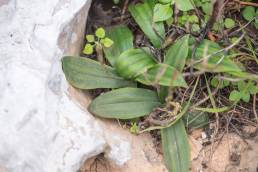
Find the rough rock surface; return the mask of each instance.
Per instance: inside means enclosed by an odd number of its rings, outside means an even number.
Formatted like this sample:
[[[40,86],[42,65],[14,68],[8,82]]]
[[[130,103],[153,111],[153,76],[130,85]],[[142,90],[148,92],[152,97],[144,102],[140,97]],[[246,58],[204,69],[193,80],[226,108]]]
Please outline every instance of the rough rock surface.
[[[137,171],[142,172],[168,172],[163,162],[162,154],[157,153],[157,148],[154,144],[152,136],[148,133],[144,133],[136,136],[130,133],[127,128],[124,128],[117,123],[116,121],[100,119],[94,118],[105,130],[104,134],[107,142],[110,144],[111,149],[107,149],[104,158],[97,162],[97,172],[133,172]],[[90,97],[87,93],[83,92],[70,88],[69,91],[71,96],[83,107],[87,107],[90,101]],[[120,156],[128,153],[129,150],[124,148],[118,149],[114,146],[120,147],[116,144],[118,144],[118,134],[120,139],[128,141],[130,145],[130,154],[131,158],[126,163],[118,167],[119,161],[124,162],[125,160]],[[89,172],[91,167],[93,167],[92,171],[96,171],[95,166],[95,161],[96,157],[93,157],[85,162],[81,168],[81,172]],[[119,153],[123,153],[118,157],[117,157]],[[113,154],[117,152],[117,155]],[[111,137],[115,135],[115,137]]]
[[[0,169],[5,169],[11,172],[72,172],[77,171],[85,159],[89,158],[109,149],[107,156],[117,164],[122,166],[130,157],[130,144],[117,134],[108,135],[103,128],[88,112],[84,110],[74,101],[67,90],[68,86],[62,73],[60,59],[63,54],[77,54],[83,41],[83,36],[88,9],[90,6],[90,0],[0,0],[0,117]],[[110,143],[107,138],[114,138],[115,143]]]

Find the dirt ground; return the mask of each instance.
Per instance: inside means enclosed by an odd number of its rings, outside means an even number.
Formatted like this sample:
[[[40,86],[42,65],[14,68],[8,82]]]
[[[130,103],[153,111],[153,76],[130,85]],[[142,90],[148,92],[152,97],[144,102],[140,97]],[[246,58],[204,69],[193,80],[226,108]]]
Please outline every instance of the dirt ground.
[[[211,145],[204,147],[202,147],[201,143],[192,136],[189,137],[189,141],[191,146],[191,150],[192,162],[191,172],[258,172],[258,137],[251,140],[243,140],[238,136],[234,134],[223,135],[223,137],[221,140]],[[118,167],[108,161],[103,154],[96,157],[90,159],[81,167],[80,172],[167,172],[163,163],[162,155],[156,152],[156,148],[154,146],[152,142],[152,138],[146,134],[142,136],[132,136],[134,142],[132,149],[132,159],[122,167]],[[211,155],[211,151],[214,153]]]
[[[213,144],[204,147],[199,153],[197,157],[192,162],[192,172],[197,172],[201,171],[206,172],[206,171],[217,172],[257,172],[258,168],[258,137],[251,139],[241,139],[238,135],[234,134],[226,134],[223,136],[221,136],[221,140],[218,141]]]

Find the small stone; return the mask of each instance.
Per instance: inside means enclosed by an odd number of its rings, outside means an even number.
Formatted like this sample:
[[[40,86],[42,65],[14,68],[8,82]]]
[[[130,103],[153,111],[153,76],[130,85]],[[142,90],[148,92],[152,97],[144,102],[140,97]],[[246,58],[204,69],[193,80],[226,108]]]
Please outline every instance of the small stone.
[[[206,133],[204,132],[202,132],[201,135],[202,139],[206,139],[207,137]]]

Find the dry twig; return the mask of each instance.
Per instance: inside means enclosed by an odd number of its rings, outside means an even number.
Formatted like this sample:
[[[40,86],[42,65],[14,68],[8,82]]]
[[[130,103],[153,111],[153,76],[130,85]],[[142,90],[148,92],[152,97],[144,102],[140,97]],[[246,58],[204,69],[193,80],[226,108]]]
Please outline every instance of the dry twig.
[[[233,0],[236,2],[240,4],[241,5],[247,6],[251,6],[258,7],[258,3],[248,2],[246,2],[238,0]]]
[[[121,16],[120,21],[121,23],[123,21],[125,13],[128,7],[129,0],[126,0],[124,4],[124,5]]]
[[[253,112],[257,121],[258,124],[258,116],[256,110],[256,94],[254,94],[253,99]]]

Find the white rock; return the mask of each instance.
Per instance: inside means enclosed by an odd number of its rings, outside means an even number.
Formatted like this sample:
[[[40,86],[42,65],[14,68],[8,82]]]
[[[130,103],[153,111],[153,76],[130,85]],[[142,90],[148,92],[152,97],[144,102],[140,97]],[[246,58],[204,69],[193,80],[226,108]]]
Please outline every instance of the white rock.
[[[100,153],[109,148],[109,152],[108,157],[115,162],[120,165],[124,164],[130,157],[130,144],[122,139],[119,135],[106,133],[102,126],[86,111],[80,108],[70,96],[67,90],[68,86],[62,73],[60,59],[64,53],[78,53],[79,47],[73,45],[78,45],[82,42],[84,27],[89,6],[91,0],[0,0],[0,169],[6,169],[11,172],[72,172],[77,171],[84,160]]]
[[[207,134],[204,132],[202,132],[201,135],[202,139],[206,139],[207,138]]]

